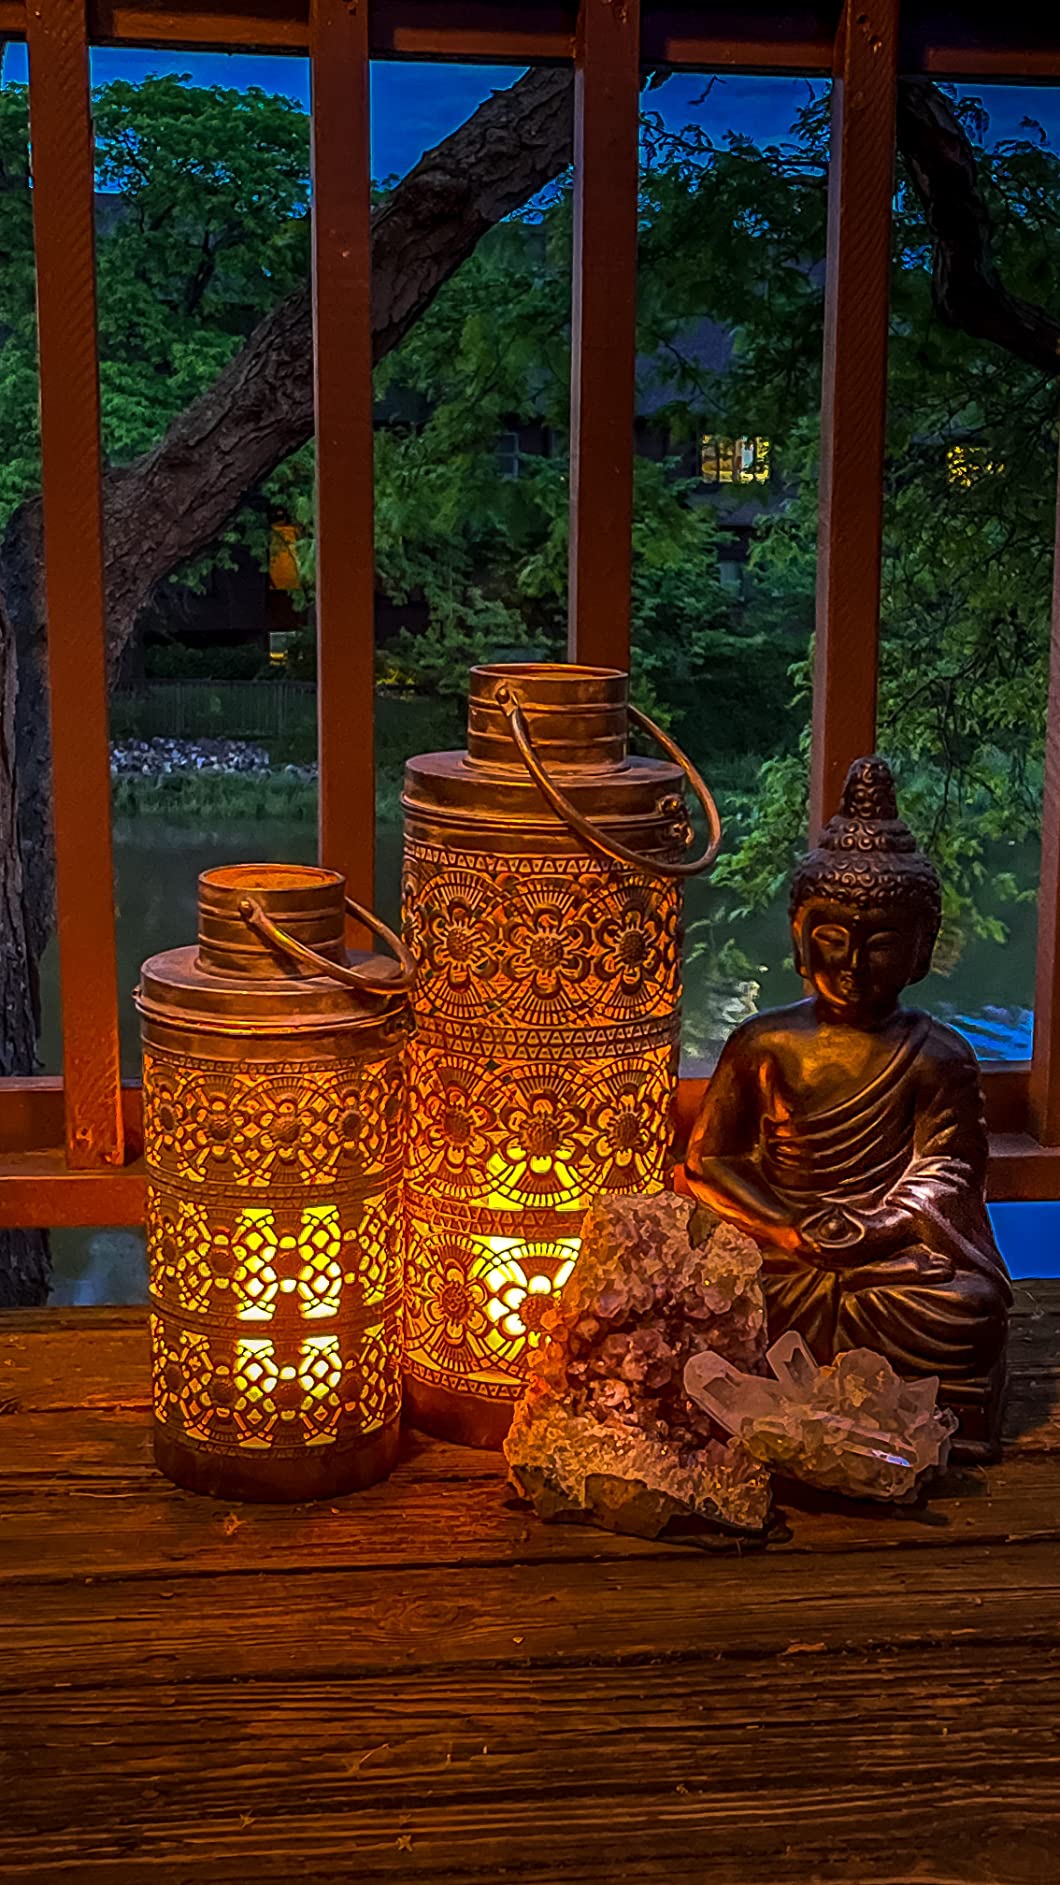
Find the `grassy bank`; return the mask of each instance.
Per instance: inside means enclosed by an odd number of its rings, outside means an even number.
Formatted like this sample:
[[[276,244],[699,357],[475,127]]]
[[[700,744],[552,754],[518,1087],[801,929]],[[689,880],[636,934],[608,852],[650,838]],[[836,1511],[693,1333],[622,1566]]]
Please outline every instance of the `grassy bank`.
[[[159,777],[122,776],[114,781],[113,808],[116,816],[132,818],[160,817],[177,824],[214,823],[220,820],[315,820],[317,808],[316,782],[277,771],[262,777],[244,774],[172,773]],[[701,762],[718,800],[723,817],[732,815],[734,798],[753,789],[761,759],[755,755],[711,765],[709,759]],[[377,816],[386,823],[399,820],[403,764],[392,759],[377,769]]]

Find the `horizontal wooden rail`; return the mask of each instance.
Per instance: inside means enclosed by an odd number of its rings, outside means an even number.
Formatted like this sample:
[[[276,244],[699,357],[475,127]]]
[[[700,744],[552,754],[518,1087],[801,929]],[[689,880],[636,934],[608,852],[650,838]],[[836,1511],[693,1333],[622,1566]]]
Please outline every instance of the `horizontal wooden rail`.
[[[837,4],[784,5],[781,0],[695,7],[672,0],[643,0],[642,56],[644,65],[829,75],[838,10]],[[372,57],[528,62],[573,59],[577,0],[401,0],[373,0],[368,14]],[[1060,79],[1060,42],[1050,7],[1026,0],[1020,8],[977,8],[963,21],[957,8],[941,4],[920,8],[902,25],[900,69],[956,79]],[[309,0],[88,0],[91,42],[181,48],[260,50],[304,56],[310,45]],[[0,34],[18,38],[25,32],[25,0],[0,0]]]
[[[135,1226],[143,1222],[146,1178],[141,1156],[143,1140],[140,1087],[129,1082],[122,1089],[125,1135],[130,1162],[120,1170],[72,1171],[66,1167],[62,1151],[63,1091],[61,1079],[0,1080],[0,1228]],[[993,1201],[1039,1201],[1060,1197],[1060,1147],[1042,1147],[1020,1129],[1019,1120],[1027,1109],[1028,1067],[1020,1065],[986,1070],[984,1087],[991,1140],[989,1195]],[[679,1141],[708,1084],[705,1079],[682,1079],[678,1086],[677,1127]]]

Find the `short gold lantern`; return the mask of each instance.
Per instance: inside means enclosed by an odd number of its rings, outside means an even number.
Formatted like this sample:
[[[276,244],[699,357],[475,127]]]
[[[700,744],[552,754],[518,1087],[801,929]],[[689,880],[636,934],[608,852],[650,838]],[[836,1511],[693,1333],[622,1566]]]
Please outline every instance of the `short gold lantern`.
[[[404,1047],[409,1025],[410,959],[397,938],[344,896],[344,879],[329,870],[264,864],[213,869],[199,879],[199,942],[152,958],[144,965],[136,999],[142,1019],[155,1456],[161,1469],[181,1486],[230,1498],[289,1500],[329,1496],[371,1483],[388,1472],[396,1456],[401,1403],[402,1171],[405,1148]],[[345,908],[391,943],[398,958],[347,956],[344,942]]]
[[[668,738],[627,704],[628,676],[614,669],[531,664],[482,666],[471,673],[467,751],[415,757],[405,769],[404,935],[416,963],[415,1032],[409,1048],[410,1109],[405,1394],[414,1421],[447,1437],[493,1446],[504,1436],[545,1309],[577,1261],[579,1220],[596,1194],[661,1189],[677,1067],[680,1015],[681,879],[710,866],[721,840],[716,809],[704,782]],[[691,832],[684,798],[686,777],[707,814],[711,840],[703,857],[688,859]],[[628,755],[629,718],[653,734],[668,757],[662,760]]]

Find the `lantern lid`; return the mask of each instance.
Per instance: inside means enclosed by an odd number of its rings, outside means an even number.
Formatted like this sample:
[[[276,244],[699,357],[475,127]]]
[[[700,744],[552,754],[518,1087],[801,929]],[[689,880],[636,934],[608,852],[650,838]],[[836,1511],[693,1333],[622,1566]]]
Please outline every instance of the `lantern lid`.
[[[461,822],[477,817],[489,822],[512,823],[531,829],[553,831],[559,822],[525,768],[477,765],[465,751],[420,754],[406,763],[402,804],[407,814],[421,810],[444,818],[447,813]],[[598,824],[622,829],[632,843],[634,827],[643,825],[645,850],[660,844],[660,823],[671,824],[683,801],[684,778],[680,768],[668,760],[630,756],[618,765],[549,768],[570,801]]]
[[[378,1025],[388,1015],[400,1019],[408,1010],[407,985],[401,964],[388,956],[345,949],[345,881],[341,874],[317,866],[266,864],[222,866],[202,873],[199,880],[199,943],[164,951],[144,963],[134,999],[144,1018],[234,1033],[313,1032]]]

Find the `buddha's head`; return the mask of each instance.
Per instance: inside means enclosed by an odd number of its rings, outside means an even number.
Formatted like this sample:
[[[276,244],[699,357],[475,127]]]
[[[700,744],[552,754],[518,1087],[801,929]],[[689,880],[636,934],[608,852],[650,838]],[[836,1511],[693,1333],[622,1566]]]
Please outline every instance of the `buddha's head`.
[[[892,1013],[904,988],[927,975],[941,919],[939,877],[898,815],[893,777],[885,760],[872,756],[855,761],[848,774],[838,814],[829,823],[817,845],[797,866],[792,886],[790,912],[796,967],[831,1011],[854,1025],[876,1025]]]

